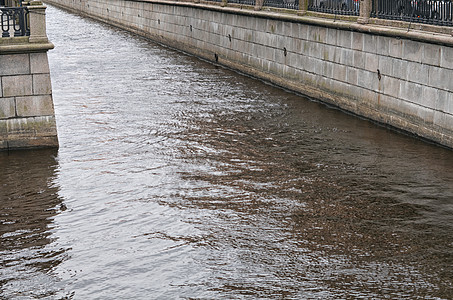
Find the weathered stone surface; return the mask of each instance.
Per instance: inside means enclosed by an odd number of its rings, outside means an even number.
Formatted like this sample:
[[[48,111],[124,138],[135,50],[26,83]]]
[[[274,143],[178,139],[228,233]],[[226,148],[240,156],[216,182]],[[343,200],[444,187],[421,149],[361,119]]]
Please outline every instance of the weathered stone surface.
[[[352,43],[352,49],[355,50],[363,51],[363,46],[364,34],[362,33],[357,32],[353,32]],[[329,42],[330,44],[330,41],[326,41]]]
[[[0,141],[6,141],[8,133],[7,128],[7,120],[0,120]]]
[[[15,115],[15,103],[14,98],[10,97],[12,98],[0,98],[0,119],[4,119],[14,117]]]
[[[50,72],[49,67],[47,53],[31,53],[30,56],[30,65],[31,73],[34,74],[44,73],[48,73]]]
[[[402,58],[410,61],[421,62],[422,56],[423,44],[419,42],[409,40],[405,40],[403,44]]]
[[[401,81],[399,79],[387,76],[382,76],[381,79],[381,88],[384,94],[396,98],[399,96],[400,90]]]
[[[0,76],[5,75],[15,75],[30,74],[30,63],[29,54],[12,54],[8,55],[0,55]]]
[[[424,64],[432,65],[436,66],[440,66],[441,54],[441,47],[440,45],[436,45],[424,44],[423,51],[423,55],[422,60]]]
[[[375,54],[367,53],[366,52],[365,61],[365,69],[372,72],[377,72],[377,70],[379,67],[379,58]]]
[[[441,56],[441,67],[451,69],[453,69],[453,48],[449,47],[442,47]]]
[[[19,75],[15,76],[2,76],[2,83],[3,97],[22,96],[28,95],[32,95],[32,75]]]
[[[51,94],[52,90],[51,89],[51,81],[50,74],[35,74],[37,75],[33,75],[33,95],[47,95]]]
[[[425,85],[428,85],[429,78],[428,77],[428,65],[419,63],[411,62],[411,61],[406,63],[407,69],[407,80],[413,82]]]
[[[53,103],[51,95],[39,95],[37,96],[16,97],[16,104],[17,114],[19,117],[38,116],[46,116],[53,115],[54,113]]]
[[[429,108],[433,108],[436,106],[436,102],[439,97],[439,90],[431,87],[425,86],[422,89],[422,100],[421,104]]]
[[[402,54],[403,43],[401,39],[399,39],[391,38],[389,41],[389,55],[396,58],[401,58]]]
[[[40,136],[56,136],[56,124],[54,116],[44,116],[42,117],[18,118],[10,119],[6,120],[8,134],[8,138],[10,141],[20,139],[25,139]]]

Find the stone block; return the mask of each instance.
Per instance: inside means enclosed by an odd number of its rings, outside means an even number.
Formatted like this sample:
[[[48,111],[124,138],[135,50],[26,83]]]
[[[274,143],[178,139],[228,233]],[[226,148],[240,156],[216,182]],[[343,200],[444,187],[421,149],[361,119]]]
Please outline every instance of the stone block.
[[[401,100],[397,98],[391,96],[385,95],[380,95],[378,99],[381,110],[393,112],[396,112],[400,110],[400,106]]]
[[[366,53],[376,53],[377,51],[377,39],[375,35],[373,35],[365,34],[363,40],[363,48]]]
[[[418,117],[419,113],[420,105],[413,103],[409,101],[401,101],[399,104],[399,113],[400,113],[407,116],[406,118],[409,119]]]
[[[353,65],[355,68],[364,69],[365,69],[365,61],[366,53],[362,51],[354,51],[353,54]]]
[[[444,46],[444,47],[441,48],[441,59],[440,66],[443,68],[453,69],[453,48]]]
[[[377,70],[379,67],[379,58],[374,54],[366,53],[365,58],[365,70],[372,72],[377,72]]]
[[[30,61],[29,54],[13,54],[9,55],[0,55],[0,76],[5,75],[19,75],[30,74]]]
[[[37,96],[16,97],[16,105],[17,115],[22,117],[35,116],[49,116],[54,115],[54,110],[53,103],[51,95],[40,95]]]
[[[47,53],[31,53],[30,56],[30,64],[31,72],[32,74],[41,73],[49,73],[49,62],[47,58]]]
[[[448,95],[447,104],[447,108],[446,112],[452,115],[453,115],[453,93],[449,92],[451,93],[446,94]],[[451,124],[452,126],[453,128],[453,124]]]
[[[424,64],[432,65],[436,66],[440,66],[441,52],[441,47],[440,45],[430,44],[424,43],[423,48],[422,60]]]
[[[428,71],[429,85],[433,87],[435,87],[449,91],[453,91],[453,81],[450,79],[453,78],[453,70],[451,69],[440,68],[432,66],[428,66]]]
[[[337,41],[337,45],[344,48],[351,49],[352,47],[352,31],[339,30],[338,32]]]
[[[373,72],[365,70],[362,70],[358,69],[358,85],[361,87],[374,91],[378,91],[378,85],[379,81],[378,79],[377,72]]]
[[[317,39],[318,42],[323,43],[330,43],[330,41],[328,41],[327,32],[327,28],[323,27],[319,27]]]
[[[421,62],[422,56],[423,44],[420,42],[408,40],[405,40],[403,44],[403,49],[402,58],[411,61],[417,62]]]
[[[439,90],[431,87],[425,86],[423,86],[422,89],[422,100],[421,105],[422,105],[431,109],[435,109],[436,107],[437,100],[439,97]]]
[[[390,76],[393,74],[393,58],[392,58],[388,56],[379,56],[378,61],[378,69],[379,69],[381,74],[385,75]]]
[[[282,34],[287,37],[292,37],[291,34],[292,34],[291,23],[289,22],[283,22],[282,27],[282,32],[279,34]],[[249,19],[248,22],[250,22]]]
[[[303,69],[309,71],[307,72],[315,73],[316,71],[316,65],[319,64],[319,60],[315,59],[308,58],[304,60],[305,62],[303,68]]]
[[[7,125],[8,137],[10,139],[14,139],[21,138],[25,139],[30,137],[43,136],[57,136],[55,117],[53,116],[45,116],[43,117],[19,118],[10,119],[6,120]]]
[[[434,116],[433,121],[434,125],[448,130],[451,131],[453,130],[453,115],[448,114],[443,112],[435,111],[434,112]]]
[[[406,100],[410,102],[416,103],[421,105],[423,102],[422,85],[405,81],[401,83],[400,88],[400,94],[399,98]]]
[[[51,88],[51,81],[50,74],[35,74],[37,75],[33,75],[33,95],[50,95],[52,91]]]
[[[321,29],[322,28],[313,26],[313,28],[309,31],[308,36],[308,40],[314,42],[324,42],[326,38],[326,31],[325,29],[322,31],[323,35],[322,39],[321,37],[321,33],[320,35]]]
[[[418,63],[410,61],[406,63],[407,67],[407,75],[406,79],[409,81],[415,82],[421,84],[428,85],[429,78],[428,77],[428,65]]]
[[[4,119],[14,117],[15,115],[15,103],[14,98],[10,97],[12,98],[0,98],[0,119]]]
[[[0,120],[0,139],[5,140],[6,140],[8,134],[7,125],[7,120]]]
[[[393,66],[392,71],[392,76],[398,78],[402,80],[407,80],[408,75],[407,70],[407,62],[401,59],[396,58],[392,58],[392,62]]]
[[[297,37],[302,40],[307,40],[308,33],[309,29],[309,26],[304,24],[298,23],[294,23],[294,30],[298,30],[299,31],[294,34],[297,34]]]
[[[335,64],[333,67],[333,78],[339,81],[343,81],[342,82],[346,81],[347,68],[345,65]]]
[[[32,95],[32,75],[18,75],[16,76],[6,76],[2,77],[2,83],[3,97],[22,96],[28,95]]]
[[[348,66],[352,66],[354,62],[354,54],[353,50],[344,48],[341,49],[341,54],[340,63]]]
[[[419,106],[417,110],[417,117],[422,120],[425,124],[429,124],[429,125],[433,124],[434,118],[434,111],[431,109],[421,106]]]
[[[389,45],[388,43],[389,48],[388,55],[392,57],[401,58],[402,55],[403,43],[401,39],[393,38],[391,39],[389,39]]]
[[[333,28],[327,28],[326,36],[326,40],[329,45],[337,45],[337,34],[338,30]]]
[[[389,38],[387,37],[381,36],[377,36],[376,41],[377,39],[377,48],[376,50],[378,55],[388,56],[389,54]]]
[[[337,50],[335,49],[338,47],[326,44],[323,49],[324,53],[323,54],[323,60],[331,62],[335,62],[336,60],[336,55],[335,55]],[[341,59],[338,59],[338,63],[340,60]]]
[[[358,70],[355,68],[351,67],[347,67],[347,82],[353,85],[357,85],[358,81]]]
[[[357,32],[353,32],[352,37],[352,49],[362,51],[363,49],[363,44],[364,34],[362,33]],[[329,40],[328,42],[330,42]]]
[[[399,95],[400,91],[401,81],[398,79],[393,77],[387,76],[385,76],[385,75],[381,77],[381,86],[382,92],[386,95],[397,98]]]
[[[322,75],[327,78],[333,78],[334,68],[334,64],[331,63],[326,61],[321,62],[323,63]]]
[[[443,90],[437,90],[437,97],[435,103],[434,109],[439,111],[446,112],[448,111],[449,107],[449,102],[451,98],[450,97],[451,93],[448,92]]]

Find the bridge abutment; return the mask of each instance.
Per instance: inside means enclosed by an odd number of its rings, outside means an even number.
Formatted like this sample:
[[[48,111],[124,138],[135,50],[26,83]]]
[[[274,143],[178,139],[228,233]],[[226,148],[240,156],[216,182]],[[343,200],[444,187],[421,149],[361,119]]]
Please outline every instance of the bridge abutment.
[[[47,51],[53,48],[53,44],[48,41],[45,28],[45,7],[41,2],[33,1],[29,5],[30,36],[0,38],[0,150],[24,149],[31,148],[58,147],[58,142],[49,68]]]

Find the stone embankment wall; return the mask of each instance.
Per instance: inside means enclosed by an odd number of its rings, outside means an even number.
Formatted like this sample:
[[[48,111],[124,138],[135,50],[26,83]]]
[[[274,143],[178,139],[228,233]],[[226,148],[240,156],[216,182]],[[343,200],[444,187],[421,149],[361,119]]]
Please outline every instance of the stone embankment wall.
[[[34,25],[29,37],[0,38],[0,150],[51,147],[58,147],[58,142],[51,87],[51,83],[47,51],[53,48],[53,44],[49,43],[45,34],[45,7],[39,3],[30,10],[30,25]]]
[[[369,24],[359,24],[354,20],[322,19],[307,15],[301,16],[283,11],[262,11],[204,3],[179,2],[160,0],[131,1],[119,0],[48,0],[48,2],[123,28],[176,48],[230,67],[331,104],[364,117],[392,126],[453,148],[453,38],[447,34],[411,31],[406,28],[387,27]]]

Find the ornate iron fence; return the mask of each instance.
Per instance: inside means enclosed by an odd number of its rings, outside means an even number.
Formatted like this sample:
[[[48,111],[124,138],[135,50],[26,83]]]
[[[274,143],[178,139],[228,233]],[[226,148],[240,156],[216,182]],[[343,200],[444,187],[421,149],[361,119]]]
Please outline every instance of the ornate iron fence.
[[[249,5],[254,6],[255,4],[255,0],[228,0],[228,3],[234,3],[238,4]]]
[[[385,19],[400,20],[404,21],[424,23],[447,26],[453,26],[453,4],[451,0],[376,0],[372,0],[372,12],[370,16]]]
[[[28,13],[28,9],[25,7],[0,7],[0,17],[1,25],[2,37],[8,37],[15,36],[13,37],[24,36],[30,36],[30,31]]]
[[[308,10],[313,11],[334,14],[348,15],[352,15],[359,16],[360,7],[359,0],[309,0],[308,6]]]
[[[299,9],[299,0],[264,0],[263,6],[281,8],[291,9],[295,9],[295,10]],[[245,5],[255,6],[256,3],[255,0],[228,0],[228,3],[242,4]],[[220,2],[223,0],[208,0],[211,1],[216,2]]]
[[[294,9],[296,10],[299,9],[299,0],[265,0],[264,2],[264,6],[275,7],[279,8]]]

